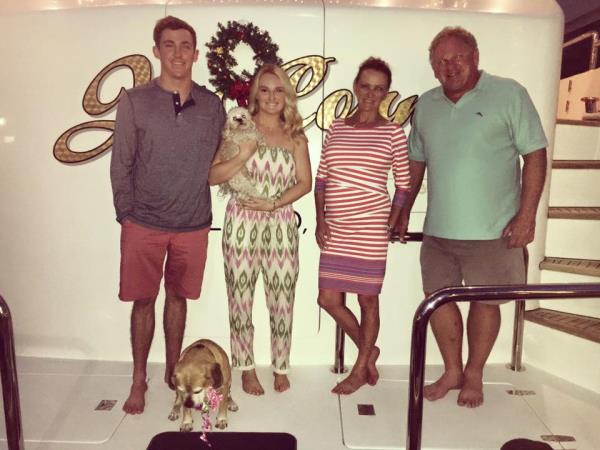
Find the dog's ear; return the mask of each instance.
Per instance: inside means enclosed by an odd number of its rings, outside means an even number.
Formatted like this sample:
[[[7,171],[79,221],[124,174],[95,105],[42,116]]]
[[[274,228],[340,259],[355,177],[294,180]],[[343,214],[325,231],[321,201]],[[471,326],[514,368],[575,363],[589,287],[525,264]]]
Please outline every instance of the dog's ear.
[[[211,367],[211,376],[213,380],[213,386],[214,388],[218,388],[222,386],[223,382],[223,376],[221,370],[220,365],[216,363],[213,363]]]

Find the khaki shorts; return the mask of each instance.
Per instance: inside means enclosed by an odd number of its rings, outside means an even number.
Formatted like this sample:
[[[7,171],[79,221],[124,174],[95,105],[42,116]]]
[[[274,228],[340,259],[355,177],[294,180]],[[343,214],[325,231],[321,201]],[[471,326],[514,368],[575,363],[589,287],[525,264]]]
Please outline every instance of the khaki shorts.
[[[510,285],[526,283],[526,272],[523,248],[507,248],[508,238],[502,238],[494,240],[460,240],[446,239],[424,235],[420,256],[423,290],[428,295],[441,288],[465,285],[469,286],[484,285]],[[497,304],[504,303],[511,300],[482,302],[489,304]]]
[[[197,299],[200,295],[207,253],[209,227],[197,231],[183,232],[168,232],[148,228],[125,219],[122,225],[121,238],[121,257],[119,298],[124,301],[154,299],[158,295],[164,267],[165,291],[189,299]]]

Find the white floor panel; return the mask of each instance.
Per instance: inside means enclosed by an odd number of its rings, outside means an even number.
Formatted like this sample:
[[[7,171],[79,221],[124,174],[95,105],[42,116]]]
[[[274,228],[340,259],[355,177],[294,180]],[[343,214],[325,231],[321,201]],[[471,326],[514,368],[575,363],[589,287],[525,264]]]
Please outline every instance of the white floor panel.
[[[522,397],[508,395],[506,391],[515,388],[509,383],[486,383],[484,388],[485,402],[481,407],[473,409],[458,407],[456,403],[458,391],[452,391],[443,399],[433,402],[424,401],[422,447],[429,449],[474,449],[497,450],[507,441],[517,438],[526,438],[539,441],[541,435],[551,434]],[[350,449],[404,449],[406,441],[408,382],[404,380],[380,380],[376,387],[364,387],[351,396],[340,397],[340,403],[344,443]],[[374,405],[375,416],[359,415],[358,404]]]
[[[173,394],[163,382],[164,365],[149,364],[149,387],[144,415],[124,415],[121,410],[129,389],[131,363],[95,361],[55,360],[40,358],[18,358],[23,417],[27,450],[144,450],[153,436],[161,432],[178,430],[180,424],[166,419],[173,403]],[[340,415],[340,399],[329,392],[340,376],[330,372],[328,366],[297,366],[290,373],[292,389],[282,394],[273,392],[273,377],[269,367],[258,367],[257,371],[265,389],[265,396],[257,397],[242,393],[239,372],[234,372],[232,394],[240,407],[239,411],[230,415],[229,431],[286,431],[296,437],[299,450],[344,450],[348,448],[405,449],[408,366],[380,366],[381,379],[376,387],[365,386],[353,395],[342,398],[342,411]],[[485,404],[479,408],[471,410],[456,406],[457,391],[452,391],[444,400],[424,403],[423,450],[499,450],[503,442],[520,437],[539,440],[541,434],[557,434],[573,436],[576,442],[550,443],[553,449],[600,450],[600,396],[529,366],[525,372],[508,371],[503,364],[491,364],[486,369]],[[356,406],[360,404],[374,404],[376,417],[356,416]],[[101,399],[118,400],[112,411],[92,411]],[[518,390],[533,391],[537,394],[521,397],[508,396],[505,391],[513,386]],[[434,378],[442,372],[441,366],[427,366],[427,378]],[[7,442],[0,439],[0,450],[7,450]],[[39,442],[30,440],[33,436],[43,440]]]
[[[51,373],[20,373],[19,378],[19,386],[24,438],[26,442],[89,443],[100,443],[108,441],[126,415],[122,410],[122,401],[129,393],[130,376],[96,375],[78,375]],[[95,410],[102,400],[117,401],[111,409]],[[0,429],[0,440],[6,441],[6,432],[3,413],[2,413]]]
[[[565,449],[591,449],[595,450],[600,449],[600,432],[598,424],[600,423],[600,395],[587,391],[574,389],[572,385],[567,385],[563,382],[558,381],[553,385],[546,385],[538,386],[535,396],[529,396],[524,399],[537,411],[541,419],[552,428],[554,434],[570,436],[575,441],[563,443]]]

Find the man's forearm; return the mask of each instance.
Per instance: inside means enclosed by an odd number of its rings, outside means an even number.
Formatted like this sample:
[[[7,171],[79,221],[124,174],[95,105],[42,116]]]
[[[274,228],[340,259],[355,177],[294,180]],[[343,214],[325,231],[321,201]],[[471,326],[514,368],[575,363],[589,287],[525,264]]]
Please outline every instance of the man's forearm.
[[[410,182],[411,188],[406,198],[403,208],[403,212],[407,214],[411,211],[417,196],[421,188],[424,177],[425,170],[426,166],[425,162],[409,160],[409,165],[410,177],[411,181]]]
[[[521,199],[519,211],[520,215],[534,219],[539,203],[545,182],[547,166],[547,154],[546,149],[540,149],[528,154],[524,156],[524,161],[522,177],[522,182]]]

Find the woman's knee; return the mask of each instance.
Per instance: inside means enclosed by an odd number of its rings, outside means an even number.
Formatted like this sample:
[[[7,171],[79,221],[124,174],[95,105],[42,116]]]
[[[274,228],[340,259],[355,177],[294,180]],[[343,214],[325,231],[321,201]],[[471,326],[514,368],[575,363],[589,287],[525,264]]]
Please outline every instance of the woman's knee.
[[[361,310],[365,311],[378,311],[379,307],[379,295],[366,295],[358,294],[358,300]]]
[[[317,301],[320,307],[324,308],[325,310],[329,310],[341,306],[343,303],[343,297],[342,293],[328,290],[319,290],[319,293]]]

